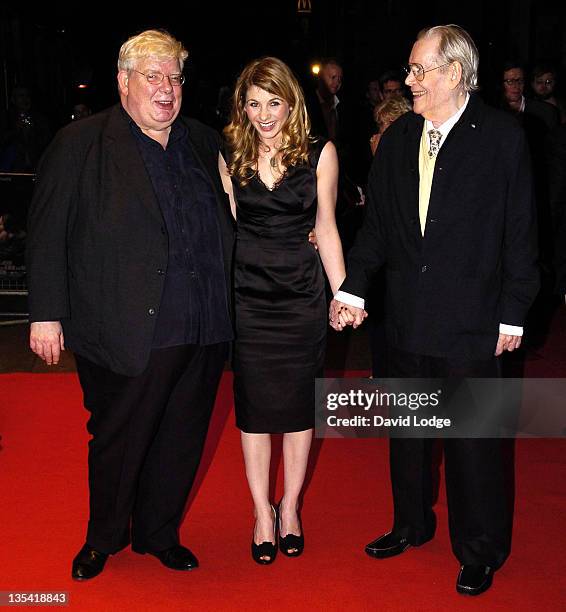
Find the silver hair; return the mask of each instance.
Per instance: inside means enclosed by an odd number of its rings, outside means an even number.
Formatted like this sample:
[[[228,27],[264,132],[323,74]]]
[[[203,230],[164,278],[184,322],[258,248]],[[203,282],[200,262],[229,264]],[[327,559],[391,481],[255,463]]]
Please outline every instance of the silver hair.
[[[479,89],[478,80],[478,74],[479,54],[476,46],[470,35],[460,26],[453,24],[435,26],[424,30],[418,33],[417,39],[439,37],[438,51],[440,63],[444,63],[459,62],[462,68],[462,85],[465,91],[469,92],[474,91]]]

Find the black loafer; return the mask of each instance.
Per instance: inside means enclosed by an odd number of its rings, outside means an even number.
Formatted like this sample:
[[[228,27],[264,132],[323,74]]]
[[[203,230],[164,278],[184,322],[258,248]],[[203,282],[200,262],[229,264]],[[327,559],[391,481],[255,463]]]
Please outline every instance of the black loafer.
[[[411,545],[406,538],[395,534],[392,531],[383,535],[366,545],[365,552],[371,557],[383,559],[399,555],[408,549]]]
[[[198,568],[199,564],[198,560],[194,554],[187,548],[181,545],[178,545],[168,549],[151,554],[157,557],[165,567],[175,570],[186,571]]]
[[[81,549],[74,559],[72,565],[72,579],[79,581],[88,580],[93,578],[100,574],[103,570],[107,559],[109,555],[96,550],[86,543]]]
[[[462,565],[458,575],[456,589],[458,593],[473,596],[478,595],[489,589],[492,583],[494,571],[490,566],[484,565]]]
[[[143,554],[147,553],[156,557],[167,568],[180,571],[186,571],[195,569],[199,567],[199,562],[195,555],[187,548],[181,545],[177,545],[168,549],[159,552],[135,550],[133,551]]]

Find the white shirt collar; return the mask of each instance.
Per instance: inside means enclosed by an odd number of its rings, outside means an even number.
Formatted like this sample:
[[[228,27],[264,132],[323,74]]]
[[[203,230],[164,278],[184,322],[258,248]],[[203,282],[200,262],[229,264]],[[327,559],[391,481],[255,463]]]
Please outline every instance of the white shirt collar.
[[[439,127],[435,128],[431,120],[425,120],[425,127],[428,137],[428,132],[433,129],[436,129],[441,132],[442,136],[440,143],[440,147],[442,146],[446,139],[450,131],[458,121],[460,119],[466,108],[470,99],[469,93],[466,93],[466,98],[464,103],[460,109],[453,115],[443,123]]]
[[[331,109],[336,109],[340,101],[336,94],[335,96],[334,94],[332,101]],[[316,90],[316,93],[319,100],[322,104],[324,101],[324,99],[318,90]]]
[[[526,97],[522,96],[520,110],[519,108],[519,112],[524,112],[525,110],[525,105],[526,103],[525,98]]]

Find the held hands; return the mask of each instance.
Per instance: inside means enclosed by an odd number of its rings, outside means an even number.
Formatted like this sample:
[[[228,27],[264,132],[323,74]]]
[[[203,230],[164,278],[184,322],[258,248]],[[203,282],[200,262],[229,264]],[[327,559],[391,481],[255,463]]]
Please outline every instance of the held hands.
[[[32,322],[30,328],[30,348],[35,353],[49,365],[55,365],[59,362],[61,350],[65,350],[63,331],[60,322],[56,321],[50,321],[48,322]]]
[[[355,329],[361,325],[366,317],[368,316],[366,311],[361,308],[348,305],[335,299],[333,299],[330,305],[329,314],[330,326],[337,331],[342,331],[346,325],[351,325]]]
[[[317,249],[318,251],[318,244],[316,234],[314,228],[312,228],[308,235],[308,239],[309,243],[313,245],[316,251]]]

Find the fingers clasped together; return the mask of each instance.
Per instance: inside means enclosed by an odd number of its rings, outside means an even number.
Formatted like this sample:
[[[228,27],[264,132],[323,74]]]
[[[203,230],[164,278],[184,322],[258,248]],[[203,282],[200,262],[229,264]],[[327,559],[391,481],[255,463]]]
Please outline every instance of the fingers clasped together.
[[[335,299],[333,299],[330,305],[329,316],[330,326],[337,331],[342,331],[346,326],[351,325],[354,329],[360,326],[368,315],[366,311],[362,308],[355,307],[344,303]]]

